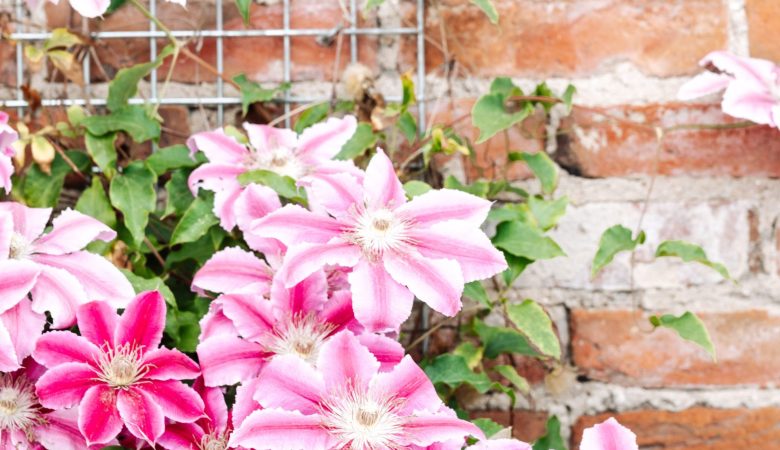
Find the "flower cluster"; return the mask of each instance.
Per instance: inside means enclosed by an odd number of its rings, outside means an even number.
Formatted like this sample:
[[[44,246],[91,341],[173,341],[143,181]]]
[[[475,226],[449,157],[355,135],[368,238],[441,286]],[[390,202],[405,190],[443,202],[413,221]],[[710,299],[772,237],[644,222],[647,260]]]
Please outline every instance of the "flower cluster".
[[[490,209],[490,202],[458,190],[432,190],[409,200],[387,155],[379,148],[363,170],[352,163],[333,159],[355,130],[355,118],[349,117],[317,124],[302,132],[247,124],[248,142],[223,130],[197,134],[188,141],[192,152],[202,151],[209,161],[192,172],[189,188],[214,191],[216,213],[224,229],[240,228],[247,247],[229,247],[214,254],[193,277],[192,290],[213,298],[202,320],[196,362],[180,351],[161,346],[166,322],[166,302],[157,290],[135,294],[133,287],[109,261],[84,249],[92,240],[112,241],[117,233],[98,221],[69,209],[62,212],[45,232],[52,211],[10,203],[0,203],[0,371],[0,448],[88,449],[117,444],[130,448],[163,448],[173,450],[335,450],[339,449],[528,450],[530,445],[514,440],[486,438],[478,427],[460,418],[442,402],[429,378],[396,341],[402,323],[410,316],[415,297],[449,317],[459,312],[465,283],[498,274],[508,265],[480,228]],[[585,431],[582,450],[637,449],[634,435],[612,420]],[[292,178],[306,200],[290,202],[265,185],[241,182],[240,175],[258,170]],[[235,400],[229,409],[226,396],[235,386]]]
[[[8,123],[9,117],[7,113],[0,111],[0,188],[4,189],[5,193],[9,194],[12,186],[11,181],[11,176],[14,171],[12,160],[15,154],[15,149],[13,145],[18,139],[18,134]]]

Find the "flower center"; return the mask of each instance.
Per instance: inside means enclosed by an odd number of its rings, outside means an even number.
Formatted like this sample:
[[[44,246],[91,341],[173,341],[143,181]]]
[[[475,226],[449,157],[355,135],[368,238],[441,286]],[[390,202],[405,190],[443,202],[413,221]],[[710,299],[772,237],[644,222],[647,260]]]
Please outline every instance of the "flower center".
[[[263,169],[271,171],[283,176],[288,176],[294,179],[298,179],[306,174],[306,166],[296,157],[294,150],[277,144],[269,151],[262,153],[253,152],[245,165],[251,170]]]
[[[27,258],[31,253],[31,248],[30,244],[24,236],[18,233],[14,232],[11,237],[9,252],[9,259],[14,259],[19,260]]]
[[[198,445],[198,450],[225,450],[228,448],[227,445],[228,439],[227,435],[222,435],[216,432],[211,433],[203,436],[200,443]]]
[[[148,372],[150,367],[142,362],[141,348],[126,344],[112,349],[105,349],[101,355],[98,362],[98,379],[106,383],[113,388],[124,389],[140,381]]]
[[[354,225],[347,232],[346,239],[360,246],[367,257],[372,260],[378,260],[386,250],[396,250],[410,243],[409,232],[410,222],[398,216],[391,210],[384,208],[372,212],[364,211],[356,216]]]
[[[27,380],[25,376],[19,376],[15,379],[9,374],[0,374],[0,430],[20,430],[27,434],[28,440],[33,440],[32,431],[32,426],[43,423],[44,419],[40,415],[40,407],[34,389],[34,385]]]
[[[408,447],[405,442],[404,435],[404,418],[399,415],[400,403],[391,398],[383,398],[374,396],[368,393],[351,391],[344,395],[338,395],[333,397],[322,406],[323,426],[341,442],[339,448],[347,448],[354,450],[399,449]]]
[[[288,323],[280,326],[275,329],[273,334],[268,337],[265,347],[269,351],[277,355],[292,354],[298,356],[311,364],[315,365],[321,346],[333,331],[333,326],[327,323],[323,323],[313,314],[292,316]]]

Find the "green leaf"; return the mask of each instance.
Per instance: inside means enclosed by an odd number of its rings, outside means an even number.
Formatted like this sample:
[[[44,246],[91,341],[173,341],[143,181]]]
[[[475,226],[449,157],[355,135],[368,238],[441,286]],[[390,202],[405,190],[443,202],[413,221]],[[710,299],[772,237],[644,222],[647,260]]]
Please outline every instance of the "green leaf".
[[[410,112],[404,111],[400,116],[398,122],[398,126],[400,130],[410,144],[416,140],[418,131],[418,127],[415,119]]]
[[[75,206],[76,210],[82,213],[90,216],[98,220],[113,229],[117,224],[116,213],[111,205],[102,183],[98,177],[93,177],[91,186],[82,192]]]
[[[327,102],[323,102],[315,105],[307,109],[300,114],[294,126],[294,130],[299,134],[304,130],[309,127],[324,120],[328,115],[330,111],[330,104]]]
[[[146,278],[141,277],[126,269],[120,269],[131,284],[137,294],[147,291],[156,290],[160,292],[167,304],[175,308],[177,304],[175,297],[169,287],[165,284],[163,280],[158,277]]]
[[[156,176],[143,162],[137,161],[127,166],[122,174],[115,176],[110,183],[109,196],[114,207],[122,212],[125,224],[133,239],[133,243],[137,248],[144,239],[149,214],[156,209],[156,194],[155,190]]]
[[[182,244],[179,248],[170,252],[166,259],[166,268],[169,268],[175,264],[185,261],[191,260],[196,262],[200,267],[219,249],[226,236],[226,232],[219,227],[212,227],[208,233],[195,242]]]
[[[678,317],[673,315],[651,316],[650,321],[654,327],[663,327],[671,329],[677,332],[681,338],[697,344],[709,353],[713,360],[716,361],[716,352],[706,327],[699,317],[693,313],[688,311]]]
[[[657,248],[655,257],[678,257],[687,262],[697,262],[713,269],[725,278],[731,280],[730,274],[727,269],[723,264],[711,261],[707,257],[705,252],[700,246],[687,242],[676,240],[662,242]]]
[[[368,11],[372,9],[377,8],[384,3],[385,0],[367,0],[365,4],[364,11]]]
[[[490,309],[492,307],[492,303],[484,287],[480,281],[473,281],[465,284],[463,292],[463,296],[470,298],[477,301]]]
[[[206,234],[211,227],[219,223],[219,219],[213,214],[213,200],[206,200],[199,197],[194,200],[184,214],[179,222],[174,229],[171,239],[170,245],[174,245],[184,243],[196,241]]]
[[[181,311],[175,308],[168,308],[166,315],[165,333],[173,339],[175,347],[184,352],[191,353],[195,352],[198,342],[198,337],[200,333],[199,318],[193,311]]]
[[[530,103],[526,103],[519,111],[510,112],[505,109],[506,94],[498,93],[483,95],[475,104],[472,109],[472,124],[480,130],[480,135],[475,143],[479,144],[484,142],[499,132],[509,128],[527,118],[532,111],[532,107]]]
[[[109,83],[109,87],[106,106],[111,111],[117,111],[128,105],[128,100],[136,95],[139,81],[150,74],[152,70],[158,68],[166,58],[174,53],[174,46],[168,45],[162,49],[156,60],[150,62],[139,64],[126,68],[120,69],[116,74],[113,80]]]
[[[568,202],[568,197],[563,197],[553,200],[547,200],[534,196],[528,198],[528,206],[536,221],[539,227],[546,231],[554,227],[565,213]]]
[[[96,136],[90,133],[86,133],[85,142],[87,151],[93,160],[106,176],[109,180],[116,174],[117,152],[114,144],[116,137],[116,133],[110,133],[103,136]]]
[[[471,385],[480,393],[485,393],[490,389],[493,383],[485,373],[477,373],[470,369],[465,359],[461,356],[450,354],[444,354],[438,356],[428,365],[424,369],[426,374],[433,384],[444,384],[452,388],[457,388],[464,384]]]
[[[173,214],[182,215],[194,200],[194,198],[188,186],[188,177],[187,172],[180,170],[173,171],[170,180],[165,185],[167,202],[163,217],[167,217]]]
[[[515,304],[507,306],[507,313],[509,318],[514,324],[529,340],[539,351],[556,359],[559,359],[561,355],[561,350],[558,338],[553,328],[552,322],[547,314],[541,306],[532,300],[528,299],[519,304]]]
[[[502,274],[504,281],[507,286],[511,286],[524,271],[527,266],[534,262],[533,260],[527,258],[515,256],[507,252],[503,252],[506,260],[509,267]]]
[[[472,342],[463,342],[456,347],[452,352],[455,355],[463,357],[469,368],[473,370],[474,368],[478,367],[481,362],[483,355],[483,348],[475,346]]]
[[[423,194],[431,190],[432,188],[430,185],[422,181],[416,180],[411,180],[403,184],[406,194],[410,199]]]
[[[511,78],[507,77],[496,77],[491,83],[489,94],[500,94],[505,97],[516,96],[523,96],[523,91],[519,87],[515,85]]]
[[[499,14],[491,0],[471,0],[471,4],[472,3],[480,8],[494,25],[498,24],[499,20]]]
[[[125,4],[126,0],[111,0],[110,4],[106,12],[106,14],[108,14],[112,13]],[[122,447],[117,447],[120,448]],[[107,449],[102,449],[105,450]]]
[[[51,37],[44,42],[44,50],[48,51],[57,48],[68,48],[72,46],[82,44],[82,39],[78,36],[72,33],[66,28],[54,28],[51,33]]]
[[[374,147],[377,142],[377,137],[373,130],[371,125],[367,123],[359,123],[354,134],[343,146],[335,158],[341,160],[350,160],[362,155],[369,149]]]
[[[548,420],[546,426],[546,434],[537,440],[533,445],[533,450],[566,450],[567,447],[561,435],[561,429],[560,422],[556,416],[551,416]]]
[[[254,0],[236,0],[236,5],[243,20],[244,24],[248,26],[249,24],[250,11],[250,7]]]
[[[65,178],[72,170],[60,154],[56,154],[51,166],[50,175],[43,172],[37,164],[31,165],[22,181],[18,187],[27,206],[34,207],[55,207],[58,202]],[[89,165],[90,161],[86,154],[80,151],[70,150],[65,153],[71,161],[83,172]]]
[[[549,259],[566,255],[554,240],[544,235],[542,231],[528,224],[518,221],[504,222],[499,225],[495,236],[492,243],[499,248],[505,250],[513,255],[533,260]]]
[[[528,394],[530,391],[530,386],[528,382],[525,378],[518,374],[516,370],[513,366],[505,365],[498,365],[493,369],[513,384],[518,390],[524,394]]]
[[[74,127],[80,126],[85,118],[88,117],[86,110],[82,106],[76,105],[72,105],[67,108],[67,115],[69,123]]]
[[[146,159],[147,166],[154,171],[158,177],[171,170],[183,168],[194,168],[204,161],[204,157],[202,153],[197,153],[195,159],[190,155],[190,151],[187,146],[180,144],[158,149]]]
[[[109,133],[120,131],[126,132],[137,143],[141,143],[153,139],[158,139],[161,132],[161,127],[159,121],[151,117],[143,107],[138,105],[130,105],[115,111],[108,115],[87,117],[83,120],[83,124],[89,132],[96,136],[102,136]]]
[[[258,183],[269,187],[275,191],[281,196],[295,201],[299,201],[304,198],[305,193],[296,186],[295,180],[288,176],[283,176],[268,170],[259,169],[257,170],[249,171],[239,175],[238,180],[243,186],[252,183]]]
[[[452,175],[448,175],[444,182],[444,188],[458,190],[469,193],[478,197],[487,198],[488,192],[489,194],[490,185],[486,180],[478,180],[469,185],[465,185]]]
[[[406,73],[401,76],[402,88],[402,111],[405,112],[410,105],[416,102],[416,98],[415,87],[414,81],[410,73]]]
[[[537,350],[533,348],[526,337],[517,331],[513,329],[505,327],[496,327],[487,325],[481,320],[475,319],[473,326],[475,331],[484,345],[484,356],[491,359],[497,358],[501,353],[515,353],[528,356],[537,357],[542,356]]]
[[[244,73],[233,77],[233,81],[239,85],[242,105],[242,112],[245,117],[249,107],[252,103],[270,101],[279,93],[289,89],[291,83],[283,83],[273,88],[268,89],[262,88],[260,84],[248,80]]]
[[[570,113],[572,109],[573,99],[574,94],[577,92],[575,85],[569,84],[566,89],[561,98],[564,103],[566,107],[567,113]]]
[[[556,163],[544,152],[529,153],[527,152],[511,152],[508,157],[512,161],[517,161],[521,160],[525,162],[534,174],[540,181],[543,194],[550,194],[554,192],[558,184],[559,173]]]
[[[490,437],[495,435],[504,429],[505,427],[488,418],[478,418],[470,421],[475,425],[484,433],[486,437],[490,438]]]
[[[595,254],[592,266],[592,277],[596,276],[598,272],[611,262],[617,254],[623,251],[632,251],[638,246],[645,242],[645,236],[644,232],[640,232],[636,239],[633,239],[631,230],[621,225],[616,225],[607,229],[601,236],[597,253]]]

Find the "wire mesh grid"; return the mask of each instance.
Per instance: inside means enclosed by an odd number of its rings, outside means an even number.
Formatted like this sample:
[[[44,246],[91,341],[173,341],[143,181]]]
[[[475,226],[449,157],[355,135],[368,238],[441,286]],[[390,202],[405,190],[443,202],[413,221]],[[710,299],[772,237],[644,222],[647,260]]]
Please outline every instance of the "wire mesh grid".
[[[364,35],[377,36],[410,36],[415,39],[417,64],[416,89],[419,130],[425,130],[425,57],[424,0],[416,0],[416,23],[414,27],[358,27],[358,0],[349,0],[349,26],[341,29],[290,28],[291,0],[283,0],[282,29],[255,29],[225,30],[223,19],[223,0],[215,0],[216,18],[214,29],[192,30],[175,30],[170,33],[177,38],[214,38],[216,42],[216,67],[218,74],[215,83],[215,95],[210,97],[159,97],[157,69],[151,71],[150,78],[150,97],[146,99],[137,97],[129,100],[132,105],[148,102],[172,105],[216,107],[218,125],[224,125],[224,107],[241,104],[241,98],[226,96],[222,76],[224,69],[224,58],[223,45],[224,39],[235,39],[255,37],[274,37],[283,39],[283,53],[282,62],[284,82],[292,82],[291,71],[292,38],[305,36],[327,38],[339,32],[350,38],[350,62],[358,62],[358,36]],[[18,28],[9,37],[16,45],[16,99],[0,99],[0,107],[17,108],[20,116],[24,114],[24,109],[29,106],[22,89],[25,68],[23,46],[27,43],[47,40],[52,34],[47,32],[27,32],[24,27],[25,9],[24,0],[15,0],[14,12]],[[149,39],[150,61],[157,57],[157,39],[166,38],[166,34],[157,28],[153,21],[149,21],[149,31],[102,31],[89,33],[92,39]],[[84,105],[103,106],[107,101],[103,98],[90,98],[90,56],[88,52],[83,59],[84,95],[80,98],[76,97],[64,99],[45,98],[41,100],[41,106],[59,106]],[[286,90],[280,100],[284,104],[285,122],[289,127],[291,104],[316,103],[330,101],[329,97],[307,97],[295,96]],[[157,0],[149,0],[149,10],[154,16],[157,12]]]

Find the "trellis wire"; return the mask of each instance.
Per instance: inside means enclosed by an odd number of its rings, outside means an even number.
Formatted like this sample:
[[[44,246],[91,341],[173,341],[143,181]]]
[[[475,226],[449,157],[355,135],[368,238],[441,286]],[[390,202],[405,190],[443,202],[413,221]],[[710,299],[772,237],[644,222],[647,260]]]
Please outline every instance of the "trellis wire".
[[[216,65],[217,73],[215,95],[211,97],[159,97],[158,74],[156,69],[150,73],[150,99],[136,98],[130,99],[130,104],[159,103],[163,105],[202,106],[216,108],[218,125],[224,125],[224,107],[241,104],[240,98],[225,96],[222,76],[224,68],[223,39],[259,37],[283,37],[283,81],[292,82],[291,71],[292,37],[331,37],[340,32],[350,37],[350,62],[358,62],[358,36],[411,36],[416,38],[417,50],[417,75],[416,86],[418,103],[419,127],[421,134],[425,129],[425,107],[424,0],[417,0],[417,24],[413,27],[358,28],[358,0],[349,0],[350,24],[348,28],[325,29],[321,28],[291,29],[290,25],[291,9],[291,0],[283,0],[283,25],[281,29],[255,29],[225,30],[222,9],[223,0],[215,0],[216,16],[216,29],[171,31],[175,38],[216,38]],[[23,46],[25,42],[44,41],[52,35],[48,32],[26,32],[23,24],[25,17],[24,0],[16,0],[15,10],[17,30],[8,37],[16,43],[16,99],[0,100],[0,107],[17,108],[20,116],[29,105],[24,99],[22,88],[24,73]],[[151,20],[148,31],[103,31],[90,33],[91,39],[149,39],[151,61],[157,57],[157,39],[168,37],[163,31],[157,29]],[[82,61],[86,96],[65,99],[45,98],[40,101],[43,107],[53,106],[88,105],[105,106],[105,99],[90,97],[90,56],[88,52]],[[330,101],[330,96],[317,97],[295,96],[286,90],[280,101],[284,104],[285,125],[290,126],[291,104],[319,103]],[[154,15],[157,11],[157,0],[149,0],[149,11]],[[401,96],[388,96],[387,101],[398,101]]]

